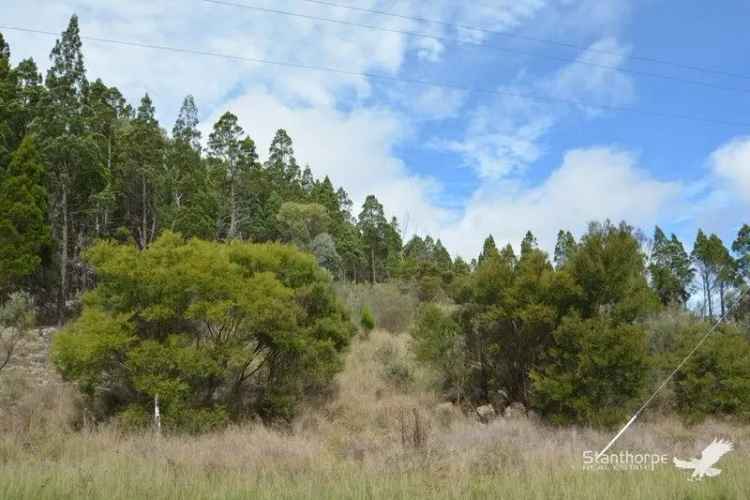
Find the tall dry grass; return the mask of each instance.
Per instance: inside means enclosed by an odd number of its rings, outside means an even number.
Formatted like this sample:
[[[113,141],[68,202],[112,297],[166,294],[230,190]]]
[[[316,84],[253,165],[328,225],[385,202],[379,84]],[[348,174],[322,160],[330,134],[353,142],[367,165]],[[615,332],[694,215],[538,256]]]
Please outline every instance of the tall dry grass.
[[[612,436],[592,429],[553,428],[528,419],[498,419],[485,425],[444,403],[430,390],[432,376],[414,363],[408,351],[409,337],[375,330],[368,339],[355,339],[343,372],[338,376],[336,396],[322,408],[309,409],[289,428],[280,430],[252,424],[201,436],[130,434],[109,426],[79,433],[68,426],[76,406],[65,397],[60,398],[61,406],[41,406],[39,411],[61,416],[56,424],[53,416],[24,427],[5,427],[0,442],[0,499],[100,498],[105,499],[269,498],[350,499],[395,498],[515,498],[542,499],[657,498],[673,499],[748,498],[750,454],[743,445],[750,437],[750,428],[712,421],[690,429],[670,418],[637,424],[619,442],[616,449],[673,454],[686,458],[699,455],[706,441],[718,436],[732,439],[739,447],[721,461],[722,476],[699,483],[688,482],[686,473],[665,465],[652,472],[591,472],[582,470],[582,452],[599,449]]]

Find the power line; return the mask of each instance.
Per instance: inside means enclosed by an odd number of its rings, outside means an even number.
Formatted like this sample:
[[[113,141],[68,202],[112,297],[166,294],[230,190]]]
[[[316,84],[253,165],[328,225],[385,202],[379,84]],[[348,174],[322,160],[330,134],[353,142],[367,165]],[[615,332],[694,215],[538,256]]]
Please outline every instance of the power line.
[[[467,25],[435,19],[416,17],[381,10],[341,4],[325,0],[297,0],[302,2],[333,7],[413,21],[439,25],[452,28],[517,39],[558,46],[571,49],[582,50],[604,54],[617,55],[615,52],[601,49],[596,49],[562,41],[528,36],[514,33],[506,33],[502,31],[476,26]],[[673,66],[679,68],[743,79],[750,79],[750,75],[734,73],[716,69],[692,65],[661,59],[642,56],[631,56],[631,59],[650,63]]]
[[[539,95],[518,93],[503,90],[474,87],[470,87],[458,84],[425,80],[404,78],[372,73],[354,71],[328,67],[283,61],[278,61],[177,47],[130,41],[111,39],[99,37],[80,35],[80,39],[100,43],[150,49],[218,58],[321,72],[325,72],[376,80],[388,81],[485,94],[505,96],[538,101],[545,101],[608,111],[626,112],[661,118],[710,123],[717,125],[748,128],[750,123],[695,116],[666,113],[620,106],[598,104],[594,105],[582,103],[578,101]],[[0,25],[0,29],[58,37],[58,33],[49,31],[6,25]]]
[[[706,82],[644,71],[623,69],[616,66],[592,62],[577,58],[567,58],[518,50],[493,44],[489,45],[471,44],[462,47],[478,50],[495,49],[504,52],[513,54],[552,60],[560,62],[578,64],[605,69],[621,73],[678,82],[731,92],[750,93],[750,89],[726,87]],[[460,38],[448,37],[379,26],[292,12],[278,9],[268,8],[223,0],[201,0],[202,2],[217,5],[242,8],[256,11],[336,24],[341,25],[434,40],[442,42],[462,42]]]
[[[741,292],[734,304],[729,308],[707,332],[684,358],[635,413],[631,418],[612,439],[599,453],[596,458],[600,457],[610,449],[611,447],[619,438],[632,424],[662,389],[668,384],[687,362],[698,350],[728,316],[737,305],[741,304],[743,298],[750,292],[750,287]]]

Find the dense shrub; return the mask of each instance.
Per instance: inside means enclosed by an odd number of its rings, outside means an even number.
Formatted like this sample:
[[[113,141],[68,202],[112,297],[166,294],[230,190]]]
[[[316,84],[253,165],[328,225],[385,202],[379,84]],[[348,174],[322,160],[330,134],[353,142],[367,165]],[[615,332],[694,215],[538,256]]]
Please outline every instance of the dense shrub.
[[[708,416],[735,416],[750,421],[750,343],[747,334],[734,325],[723,325],[721,329],[713,333],[690,358],[674,377],[674,397],[677,410],[690,421],[700,420]],[[683,334],[680,347],[674,355],[667,358],[671,364],[676,365],[691,351],[708,330],[709,324],[701,323],[703,328],[687,331]]]
[[[540,368],[531,372],[534,406],[553,422],[561,424],[578,423],[609,426],[621,422],[631,410],[635,399],[642,394],[648,368],[647,344],[645,332],[637,326],[614,323],[604,316],[585,320],[573,315],[565,318],[554,334],[555,345],[547,351],[545,361]]]
[[[412,347],[417,360],[430,366],[437,372],[440,378],[439,382],[443,390],[447,392],[451,399],[462,400],[466,382],[467,368],[464,360],[465,352],[462,335],[459,326],[447,311],[435,304],[424,304],[420,309],[412,331],[413,342]]]
[[[340,354],[354,332],[350,321],[335,297],[328,274],[320,269],[311,256],[281,244],[216,243],[184,239],[168,232],[142,253],[132,246],[100,242],[86,256],[97,272],[98,287],[85,297],[83,314],[54,339],[53,360],[66,378],[75,380],[105,416],[122,413],[135,424],[149,413],[155,395],[159,395],[165,425],[193,431],[218,425],[229,419],[290,417],[302,396],[320,394],[341,366]]]

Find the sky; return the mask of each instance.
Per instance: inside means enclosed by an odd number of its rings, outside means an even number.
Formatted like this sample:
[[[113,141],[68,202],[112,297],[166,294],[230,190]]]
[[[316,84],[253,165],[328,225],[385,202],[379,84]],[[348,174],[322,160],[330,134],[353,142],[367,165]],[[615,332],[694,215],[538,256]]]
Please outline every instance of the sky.
[[[625,220],[650,235],[656,223],[691,247],[698,228],[717,233],[730,244],[742,224],[750,222],[750,38],[746,37],[750,6],[746,1],[690,2],[655,0],[316,0],[29,0],[0,6],[0,25],[61,33],[73,13],[79,16],[82,35],[340,70],[329,72],[83,40],[89,80],[101,77],[135,104],[147,92],[154,100],[162,126],[170,131],[185,94],[195,96],[205,136],[222,113],[231,110],[264,153],[277,129],[285,128],[293,138],[297,161],[346,189],[358,206],[368,194],[376,194],[390,216],[398,217],[406,238],[419,233],[441,239],[454,256],[475,257],[488,233],[501,245],[509,242],[517,247],[527,230],[534,232],[543,248],[553,250],[557,231],[565,228],[580,237],[590,220]],[[31,56],[45,72],[55,37],[0,29],[10,44],[14,63]]]

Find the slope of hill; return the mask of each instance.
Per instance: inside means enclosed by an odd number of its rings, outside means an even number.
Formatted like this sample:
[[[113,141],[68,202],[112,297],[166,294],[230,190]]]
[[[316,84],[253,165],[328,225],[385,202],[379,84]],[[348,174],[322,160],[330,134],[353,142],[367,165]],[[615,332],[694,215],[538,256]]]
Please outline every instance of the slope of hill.
[[[739,498],[750,489],[750,477],[743,473],[750,464],[748,451],[740,448],[721,461],[722,476],[702,483],[687,482],[687,476],[669,464],[647,471],[606,474],[582,470],[582,451],[598,449],[610,436],[590,429],[549,427],[525,417],[495,419],[485,425],[440,400],[428,389],[431,376],[412,361],[408,348],[409,337],[376,330],[367,338],[356,339],[348,355],[345,370],[338,376],[336,394],[321,407],[306,409],[290,428],[268,428],[256,423],[201,436],[126,434],[111,426],[73,432],[68,425],[76,410],[74,393],[45,367],[46,337],[32,340],[12,371],[2,374],[2,384],[27,372],[26,389],[10,395],[14,409],[3,413],[3,434],[0,440],[0,498],[12,499],[104,498],[108,499],[237,498],[503,498],[563,499],[626,498]],[[750,429],[712,422],[688,429],[671,419],[640,424],[623,437],[618,449],[689,457],[699,455],[703,442],[719,435],[740,442],[750,437]]]

